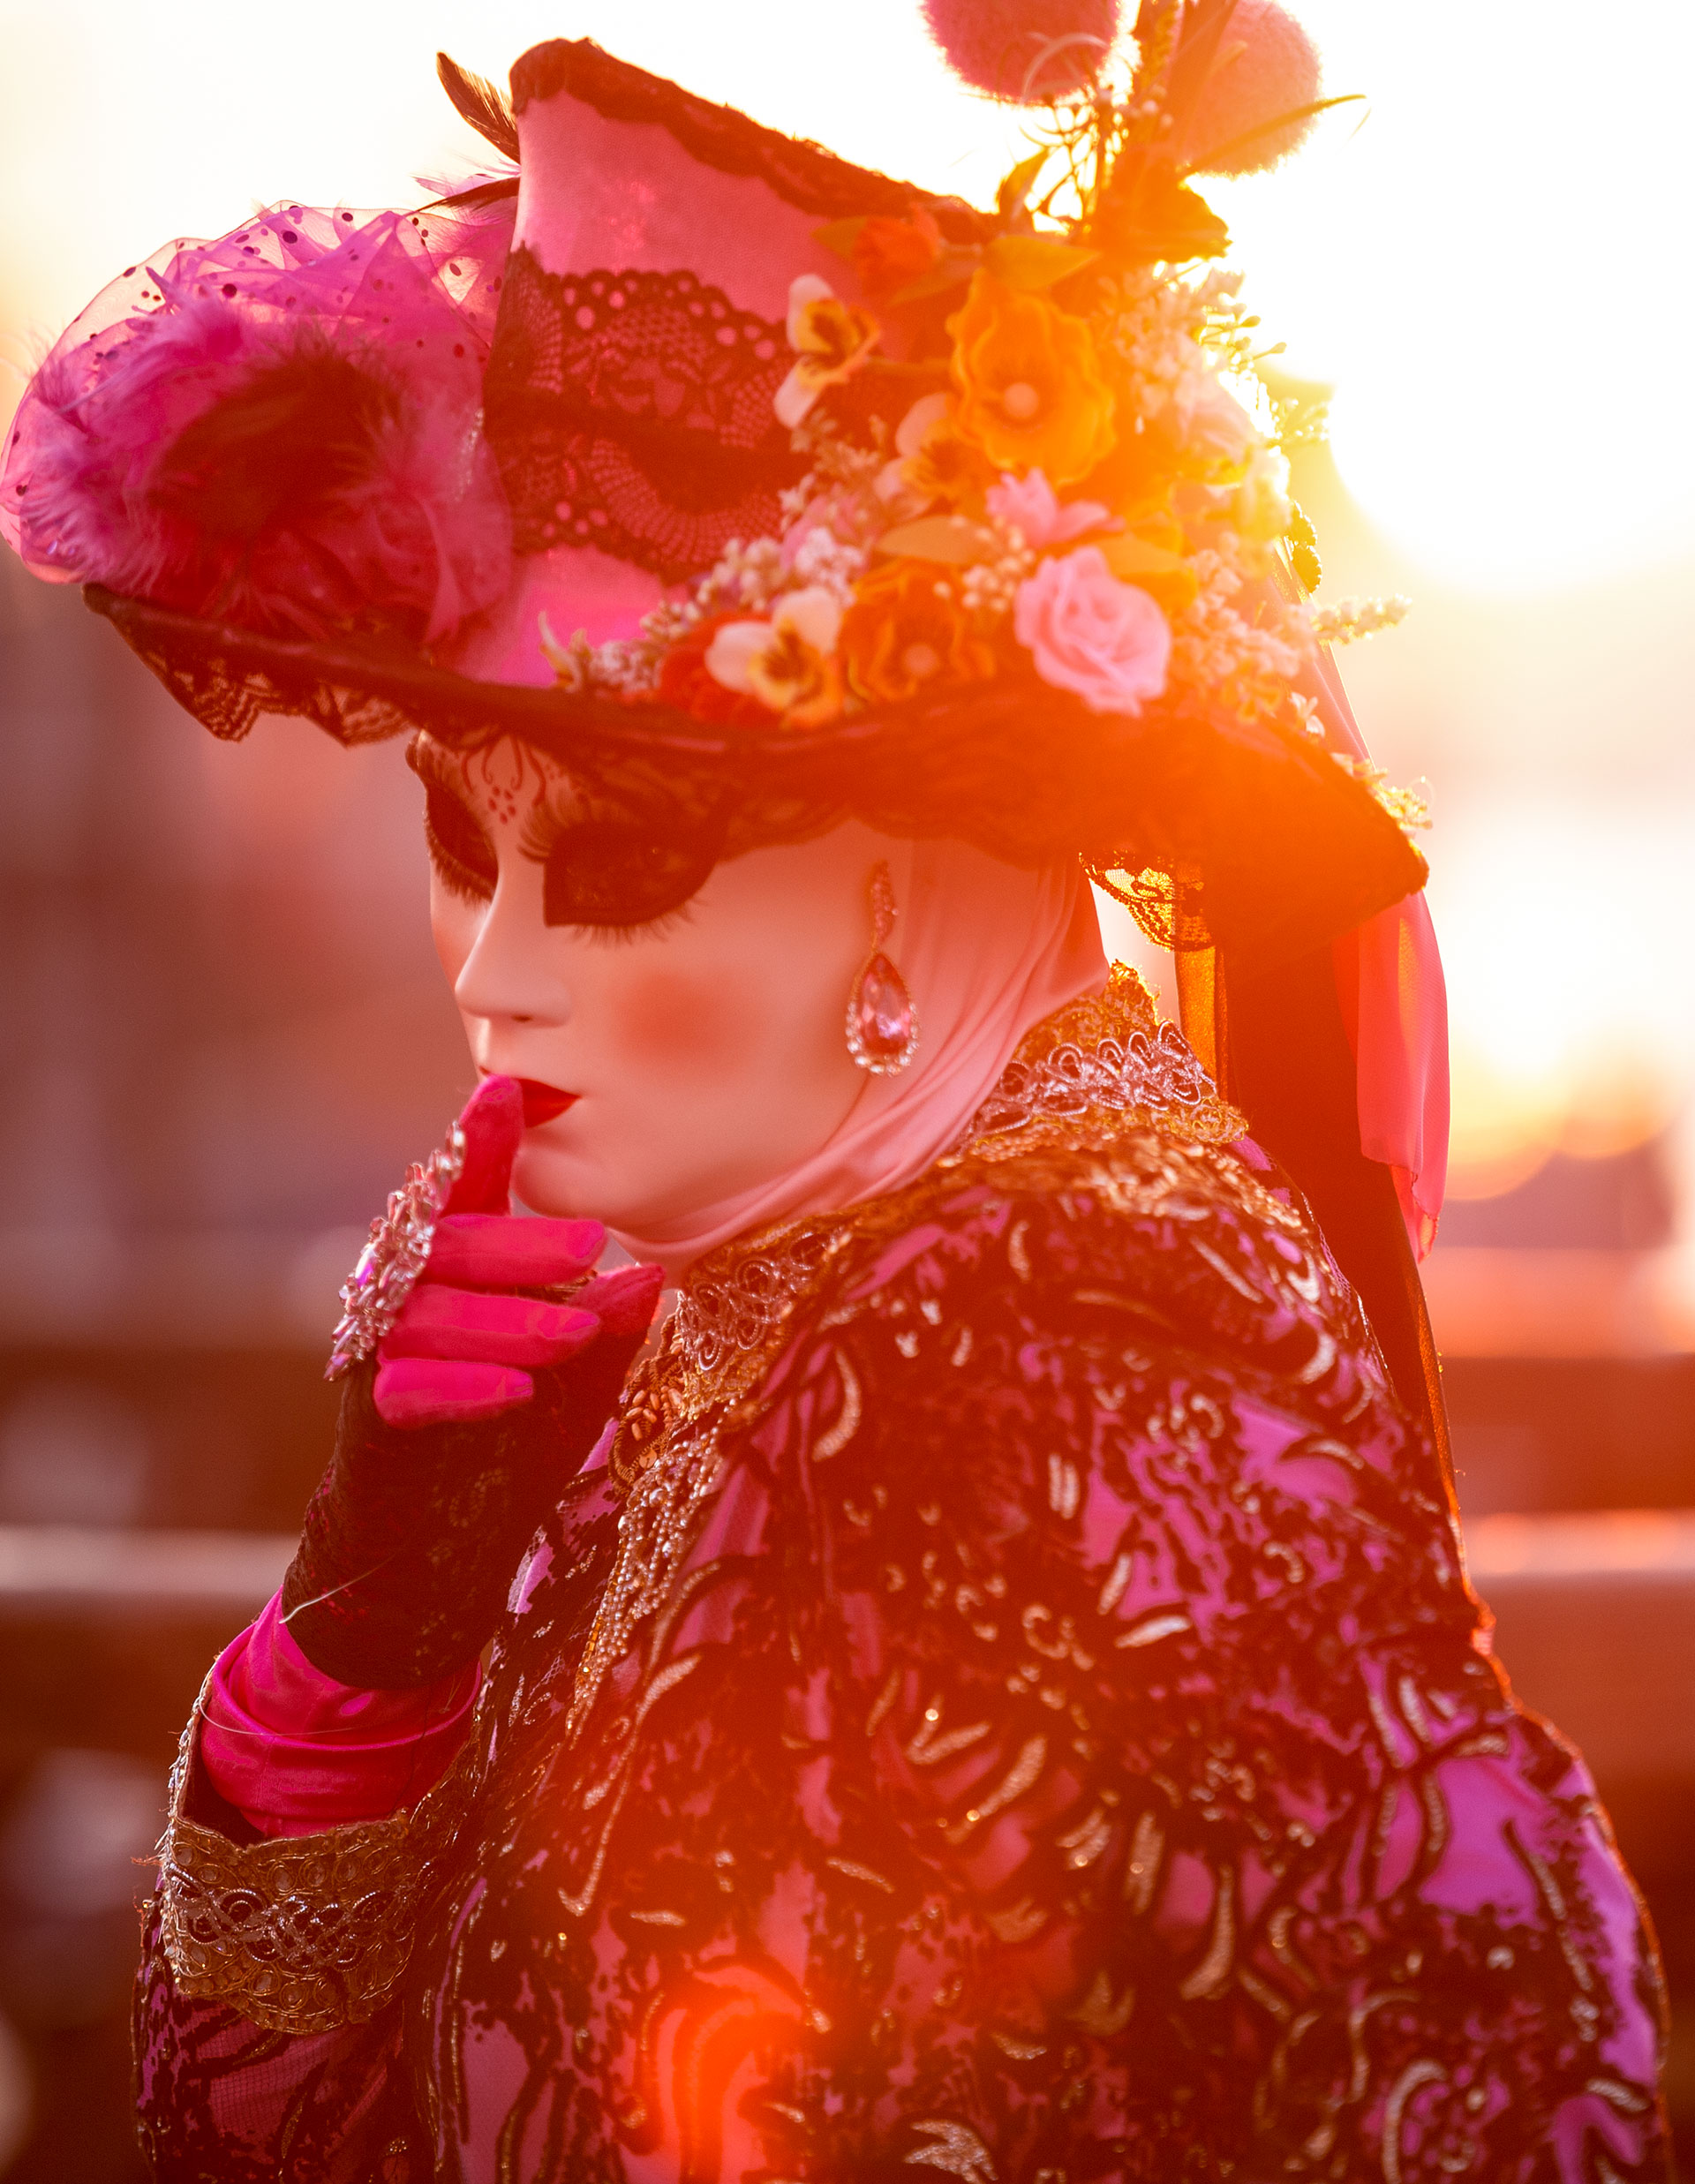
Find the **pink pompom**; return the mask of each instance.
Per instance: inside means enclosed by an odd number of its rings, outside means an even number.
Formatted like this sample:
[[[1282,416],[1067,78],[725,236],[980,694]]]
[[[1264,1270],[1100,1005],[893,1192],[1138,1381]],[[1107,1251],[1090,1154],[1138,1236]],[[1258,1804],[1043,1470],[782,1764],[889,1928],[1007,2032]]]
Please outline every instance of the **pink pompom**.
[[[1298,148],[1312,128],[1312,116],[1260,134],[1264,124],[1313,103],[1320,95],[1321,64],[1318,54],[1304,28],[1274,0],[1237,0],[1219,46],[1217,62],[1190,117],[1186,141],[1197,169],[1219,175],[1242,175],[1270,169]]]
[[[1036,103],[1071,92],[1096,77],[1120,28],[1121,0],[923,0],[923,12],[933,37],[956,74],[968,85],[1011,103]]]

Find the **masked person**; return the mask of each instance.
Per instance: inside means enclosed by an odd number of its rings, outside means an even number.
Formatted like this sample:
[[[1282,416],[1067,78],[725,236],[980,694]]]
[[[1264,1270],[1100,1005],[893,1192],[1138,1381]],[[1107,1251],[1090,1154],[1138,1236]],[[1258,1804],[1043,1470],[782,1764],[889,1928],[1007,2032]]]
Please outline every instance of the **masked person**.
[[[41,574],[72,579],[214,733],[296,713],[349,742],[403,732],[426,792],[434,932],[482,1083],[440,1153],[409,1175],[344,1293],[338,1442],[282,1593],[215,1665],[184,1740],[137,1999],[140,2133],[158,2178],[873,2180],[926,2168],[976,2184],[1144,2178],[1663,2178],[1654,1954],[1582,1764],[1510,1694],[1463,1570],[1417,1262],[1439,1204],[1446,1115],[1440,980],[1414,851],[1358,741],[1306,596],[1316,575],[1197,174],[1282,147],[1300,119],[1266,56],[1300,34],[1266,4],[1147,0],[1120,62],[1110,9],[953,11],[954,58],[997,87],[1051,94],[1044,143],[986,214],[863,171],[576,42],[542,44],[516,64],[510,102],[446,65],[459,105],[517,164],[412,214],[282,207],[128,273],[64,337],[19,410],[3,485],[7,535]],[[1101,953],[1091,876],[1177,952],[1187,1038]],[[663,1278],[676,1308],[638,1362]],[[608,1231],[636,1264],[595,1275]]]

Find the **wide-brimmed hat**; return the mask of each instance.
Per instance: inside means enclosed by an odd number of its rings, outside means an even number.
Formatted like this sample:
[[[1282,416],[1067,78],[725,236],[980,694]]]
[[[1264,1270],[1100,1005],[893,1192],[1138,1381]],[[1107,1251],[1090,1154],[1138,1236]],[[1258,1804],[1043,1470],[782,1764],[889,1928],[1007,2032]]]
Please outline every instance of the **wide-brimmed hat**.
[[[461,748],[515,732],[561,761],[587,813],[677,845],[679,872],[760,843],[806,838],[849,813],[892,832],[957,835],[1015,863],[1078,855],[1167,930],[1247,957],[1286,955],[1351,927],[1423,885],[1425,865],[1360,766],[1337,762],[1319,730],[1318,638],[1299,581],[1310,536],[1286,501],[1272,425],[1226,391],[1250,366],[1232,283],[1209,269],[1224,230],[1190,185],[1195,93],[1217,64],[1230,0],[1145,5],[1134,69],[1115,95],[1102,72],[1051,117],[1051,155],[1014,170],[993,214],[868,172],[574,41],[539,45],[513,67],[510,107],[450,69],[456,101],[518,165],[418,211],[365,215],[281,206],[214,245],[181,245],[126,274],[57,344],[19,410],[0,492],[5,532],[40,573],[71,580],[213,733],[239,736],[262,712],[302,715],[348,743],[418,728]]]

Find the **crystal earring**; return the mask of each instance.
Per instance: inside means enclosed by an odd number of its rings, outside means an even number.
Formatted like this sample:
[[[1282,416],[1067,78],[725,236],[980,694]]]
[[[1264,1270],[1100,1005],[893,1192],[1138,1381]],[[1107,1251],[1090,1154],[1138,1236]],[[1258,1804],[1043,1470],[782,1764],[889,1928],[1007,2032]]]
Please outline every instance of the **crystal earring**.
[[[871,949],[850,987],[846,1020],[846,1044],[854,1061],[873,1076],[900,1074],[912,1061],[920,1042],[916,1011],[900,971],[884,951],[896,916],[895,899],[887,863],[878,862],[869,883],[873,930]]]

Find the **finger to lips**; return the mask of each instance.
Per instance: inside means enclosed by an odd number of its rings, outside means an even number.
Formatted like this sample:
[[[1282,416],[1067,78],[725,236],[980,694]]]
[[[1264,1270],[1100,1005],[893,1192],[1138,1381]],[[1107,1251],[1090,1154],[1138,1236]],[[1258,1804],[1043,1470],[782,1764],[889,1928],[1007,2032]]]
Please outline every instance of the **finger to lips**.
[[[373,1382],[373,1397],[379,1415],[391,1427],[404,1428],[446,1423],[469,1423],[491,1418],[531,1400],[535,1388],[530,1374],[492,1364],[406,1357],[381,1365]]]
[[[444,1215],[436,1224],[423,1280],[481,1288],[542,1287],[578,1279],[593,1267],[605,1246],[605,1227],[594,1221],[534,1218],[478,1213]]]
[[[499,1365],[543,1366],[561,1363],[592,1341],[600,1329],[597,1315],[575,1306],[559,1306],[531,1299],[433,1284],[415,1289],[380,1350],[383,1359],[408,1357],[471,1360]]]
[[[459,1179],[451,1191],[447,1209],[449,1214],[477,1212],[505,1215],[509,1209],[511,1170],[524,1132],[522,1093],[516,1079],[497,1075],[485,1078],[462,1111],[459,1121],[465,1136],[465,1163]]]

